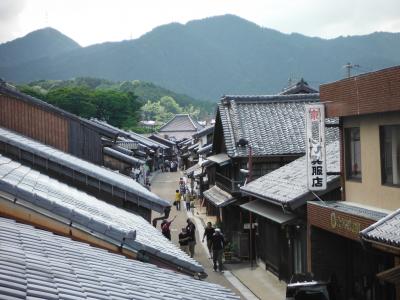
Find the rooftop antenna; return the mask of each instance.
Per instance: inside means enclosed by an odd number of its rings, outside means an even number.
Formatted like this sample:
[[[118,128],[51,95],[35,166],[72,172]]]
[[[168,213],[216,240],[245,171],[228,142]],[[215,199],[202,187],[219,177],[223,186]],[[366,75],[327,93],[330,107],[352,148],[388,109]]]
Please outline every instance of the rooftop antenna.
[[[345,68],[346,68],[347,78],[350,78],[351,76],[351,70],[354,68],[360,68],[360,65],[356,64],[351,64],[349,61],[347,64],[342,67]]]

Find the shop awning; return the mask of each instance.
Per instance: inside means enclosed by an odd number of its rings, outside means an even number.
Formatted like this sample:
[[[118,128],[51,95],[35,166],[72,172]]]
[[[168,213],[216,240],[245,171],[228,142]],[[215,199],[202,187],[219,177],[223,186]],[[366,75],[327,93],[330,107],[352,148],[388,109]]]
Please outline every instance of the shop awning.
[[[218,164],[218,165],[222,166],[228,164],[230,160],[230,157],[225,153],[221,153],[207,157],[207,160],[211,161]]]
[[[211,202],[214,206],[219,207],[224,207],[236,201],[237,199],[227,192],[221,189],[217,186],[213,186],[209,189],[203,192],[203,194],[205,198]]]
[[[240,205],[240,207],[246,210],[273,221],[282,225],[290,222],[297,218],[297,216],[293,214],[288,213],[284,213],[281,207],[266,203],[265,201],[259,200],[256,200]]]
[[[191,177],[194,173],[196,171],[200,169],[200,172],[202,167],[198,164],[198,163],[194,165],[185,170],[184,173],[189,177]]]

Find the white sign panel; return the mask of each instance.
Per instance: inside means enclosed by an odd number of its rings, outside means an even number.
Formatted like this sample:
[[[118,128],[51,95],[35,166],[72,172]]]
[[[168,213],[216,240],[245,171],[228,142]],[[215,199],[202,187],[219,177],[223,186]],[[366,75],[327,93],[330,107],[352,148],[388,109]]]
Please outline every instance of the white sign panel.
[[[323,104],[314,104],[310,105],[306,105],[306,145],[307,167],[308,189],[312,191],[326,190],[326,172],[327,174],[326,165],[325,138],[325,112]]]

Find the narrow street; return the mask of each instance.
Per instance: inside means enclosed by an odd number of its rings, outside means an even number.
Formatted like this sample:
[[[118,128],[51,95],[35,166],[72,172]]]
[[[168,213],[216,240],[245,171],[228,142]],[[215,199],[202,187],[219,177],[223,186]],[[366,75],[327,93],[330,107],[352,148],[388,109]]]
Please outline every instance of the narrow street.
[[[249,291],[243,291],[242,289],[243,294],[239,291],[237,287],[240,288],[241,284],[229,271],[227,274],[222,274],[218,272],[214,272],[212,266],[212,262],[209,258],[208,252],[201,241],[202,235],[200,237],[199,230],[202,231],[199,218],[194,218],[196,229],[196,241],[197,241],[194,258],[200,263],[202,264],[208,276],[205,280],[214,283],[224,286],[232,290],[243,299],[258,299]],[[175,192],[178,186],[179,179],[182,173],[178,171],[179,172],[173,172],[159,173],[155,175],[152,181],[152,191],[161,197],[170,200],[172,204],[174,198]],[[181,211],[176,211],[175,205],[172,207],[169,220],[175,216],[177,216],[171,227],[172,242],[179,246],[178,241],[178,235],[182,227],[186,227],[186,222],[188,215],[184,206],[182,204]],[[234,285],[229,281],[232,281],[236,284]],[[189,213],[189,217],[192,217],[191,213]],[[160,227],[160,221],[157,226]],[[229,276],[230,280],[227,279]]]

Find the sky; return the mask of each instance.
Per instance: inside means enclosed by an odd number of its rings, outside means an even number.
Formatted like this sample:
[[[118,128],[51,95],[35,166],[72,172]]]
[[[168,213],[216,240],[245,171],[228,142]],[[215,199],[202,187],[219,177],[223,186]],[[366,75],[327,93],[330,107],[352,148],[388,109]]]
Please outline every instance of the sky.
[[[334,38],[340,36],[368,34],[377,31],[400,32],[400,0],[219,0],[64,0],[0,0],[0,44],[25,35],[30,32],[45,27],[53,27],[71,38],[83,46],[109,41],[116,41],[137,38],[156,27],[165,24],[173,22],[185,23],[191,20],[226,14],[234,14],[264,27],[275,29],[285,33],[297,32],[309,36],[315,36],[325,38]]]

